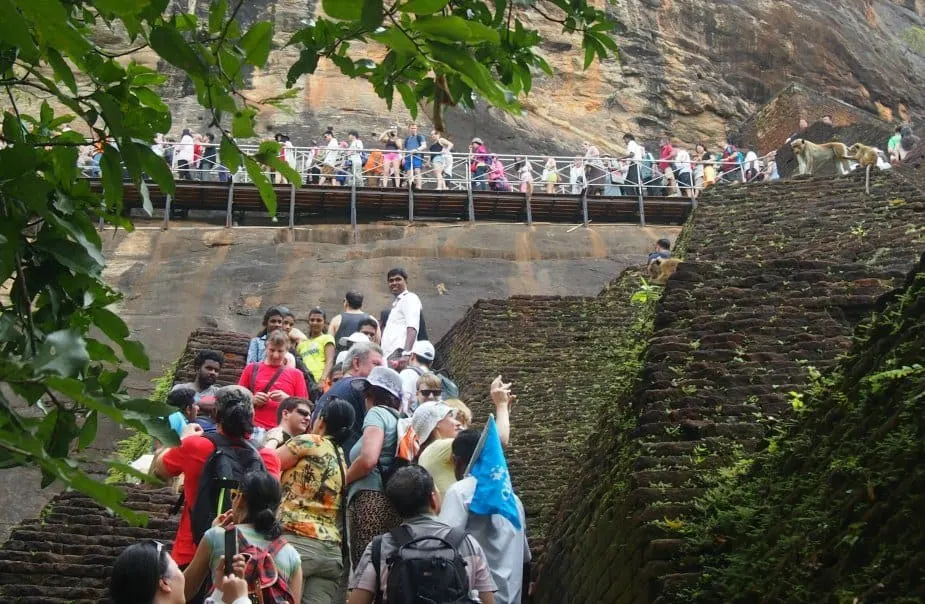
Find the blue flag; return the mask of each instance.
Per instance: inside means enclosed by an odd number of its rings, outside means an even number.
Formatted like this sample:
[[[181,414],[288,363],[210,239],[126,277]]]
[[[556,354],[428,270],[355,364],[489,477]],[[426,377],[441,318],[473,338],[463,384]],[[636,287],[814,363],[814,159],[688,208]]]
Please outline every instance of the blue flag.
[[[494,418],[490,416],[467,472],[478,480],[469,509],[471,513],[482,515],[498,514],[506,518],[518,529],[522,528],[517,505],[506,461]]]

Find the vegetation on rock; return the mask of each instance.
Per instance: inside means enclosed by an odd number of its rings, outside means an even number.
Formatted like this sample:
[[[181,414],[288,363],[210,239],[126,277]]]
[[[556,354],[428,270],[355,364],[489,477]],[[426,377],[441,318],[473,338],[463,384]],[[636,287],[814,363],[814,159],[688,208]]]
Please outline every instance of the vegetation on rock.
[[[727,474],[699,500],[700,518],[684,524],[683,532],[692,550],[703,552],[705,569],[698,586],[682,593],[703,602],[785,601],[789,602],[860,601],[920,602],[925,578],[925,562],[922,557],[925,524],[922,520],[925,446],[925,367],[925,257],[903,288],[885,296],[878,311],[856,331],[851,352],[830,375],[818,377],[800,397],[805,409],[780,425],[767,448],[741,467],[748,470]]]

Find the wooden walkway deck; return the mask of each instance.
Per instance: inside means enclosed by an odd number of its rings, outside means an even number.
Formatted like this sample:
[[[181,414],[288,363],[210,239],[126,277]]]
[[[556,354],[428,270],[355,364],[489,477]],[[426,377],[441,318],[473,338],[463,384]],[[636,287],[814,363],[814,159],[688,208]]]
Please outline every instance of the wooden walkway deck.
[[[427,190],[411,191],[404,189],[357,187],[354,193],[350,187],[276,185],[279,216],[288,216],[290,226],[307,223],[316,218],[342,220],[353,224],[391,218],[519,222],[549,222],[578,224],[587,222],[674,225],[682,224],[690,214],[693,205],[688,199],[660,197],[602,197],[581,195],[534,193],[528,201],[526,194],[514,192],[450,190],[446,191]],[[154,183],[147,184],[153,207],[165,210],[165,220],[179,211],[200,210],[226,212],[226,226],[233,225],[233,217],[246,213],[267,213],[256,187],[252,184],[192,182],[178,181],[176,195],[169,197]],[[124,186],[124,206],[126,210],[143,207],[139,187],[127,182]],[[100,187],[99,181],[93,183],[94,188]]]

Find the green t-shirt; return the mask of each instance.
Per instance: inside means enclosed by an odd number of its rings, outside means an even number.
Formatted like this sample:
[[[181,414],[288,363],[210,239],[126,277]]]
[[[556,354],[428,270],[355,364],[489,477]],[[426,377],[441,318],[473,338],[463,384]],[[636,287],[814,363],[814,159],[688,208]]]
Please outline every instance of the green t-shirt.
[[[274,558],[279,573],[286,579],[287,583],[291,585],[293,574],[301,565],[301,559],[296,549],[291,544],[286,544],[277,554]],[[224,541],[225,529],[221,527],[213,527],[204,534],[203,541],[208,542],[211,550],[209,565],[213,577],[218,568],[219,560],[224,554]],[[247,541],[253,546],[265,549],[269,546],[270,542],[254,530],[250,524],[242,524],[236,526]]]
[[[363,424],[363,432],[370,426],[375,426],[383,430],[384,438],[377,466],[365,477],[352,483],[349,490],[348,499],[361,490],[383,491],[383,485],[378,465],[387,468],[394,462],[398,436],[398,420],[394,413],[388,409],[381,406],[375,406],[366,413]],[[362,449],[363,440],[361,437],[350,451],[350,457],[351,463],[358,458]]]

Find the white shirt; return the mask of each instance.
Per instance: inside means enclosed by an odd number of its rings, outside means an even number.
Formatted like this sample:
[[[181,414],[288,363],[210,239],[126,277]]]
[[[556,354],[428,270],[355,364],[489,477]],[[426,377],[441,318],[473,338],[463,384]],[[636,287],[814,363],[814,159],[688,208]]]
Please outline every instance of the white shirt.
[[[399,373],[402,383],[402,390],[403,394],[402,401],[402,413],[410,414],[413,402],[416,401],[417,385],[421,373],[410,367],[407,367]]]
[[[332,137],[325,147],[327,149],[323,163],[334,168],[337,164],[340,148],[339,143],[336,138]]]
[[[394,351],[405,346],[408,326],[420,331],[420,317],[422,305],[418,296],[407,289],[394,299],[390,313],[381,337],[381,345],[384,358],[388,358]]]
[[[744,165],[745,169],[753,169],[757,171],[759,167],[757,154],[753,151],[749,151],[745,156]]]
[[[673,162],[675,172],[682,173],[691,173],[691,159],[690,155],[686,150],[678,149]]]
[[[643,159],[643,147],[637,143],[633,139],[627,143],[627,154],[633,158],[631,159],[639,160]]]
[[[469,509],[477,483],[477,478],[469,476],[451,485],[444,495],[439,520],[451,526],[465,528],[469,534],[475,538],[482,547],[494,581],[498,589],[494,595],[496,604],[520,604],[523,579],[523,564],[531,558],[525,530],[526,524],[524,509],[520,499],[516,498],[522,529],[517,529],[505,518],[497,514],[486,516],[470,514]]]
[[[351,151],[349,158],[353,166],[357,166],[362,164],[362,156],[360,151],[364,149],[363,142],[359,139],[355,139],[349,144],[349,148]]]
[[[180,141],[176,146],[176,159],[179,161],[186,161],[192,163],[194,160],[194,146],[195,142],[192,136],[186,135],[181,137]]]
[[[295,169],[297,165],[297,160],[295,148],[291,141],[286,140],[283,144],[282,147],[285,159],[289,166]]]

